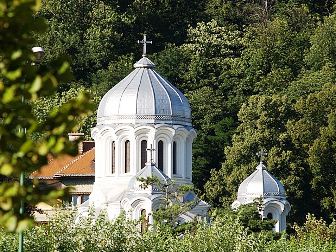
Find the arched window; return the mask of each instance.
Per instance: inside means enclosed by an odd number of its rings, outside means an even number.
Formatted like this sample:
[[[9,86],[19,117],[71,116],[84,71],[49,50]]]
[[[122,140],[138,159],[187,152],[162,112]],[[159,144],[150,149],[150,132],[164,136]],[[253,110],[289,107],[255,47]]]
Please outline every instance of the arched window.
[[[112,174],[116,173],[115,172],[115,141],[113,141],[112,144],[111,149],[112,147],[112,154],[111,152],[112,156],[111,161],[111,166]]]
[[[158,169],[162,171],[163,171],[163,162],[164,164],[163,160],[164,156],[163,158],[163,141],[160,140],[158,143]]]
[[[173,174],[177,174],[177,155],[176,157],[177,153],[177,146],[175,140],[173,143]]]
[[[141,169],[144,168],[147,161],[147,142],[146,140],[142,140],[141,143],[141,154],[140,152],[141,158],[141,167],[140,167]]]
[[[130,142],[131,141],[127,140],[125,142],[125,167],[124,166],[125,170],[125,173],[129,173],[130,171]]]
[[[270,220],[274,219],[273,218],[273,217],[272,213],[268,213],[267,215],[267,219]]]

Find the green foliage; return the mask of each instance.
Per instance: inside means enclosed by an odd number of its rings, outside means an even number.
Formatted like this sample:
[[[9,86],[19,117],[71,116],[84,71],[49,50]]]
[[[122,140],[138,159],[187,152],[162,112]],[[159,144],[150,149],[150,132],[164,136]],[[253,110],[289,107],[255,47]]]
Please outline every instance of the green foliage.
[[[310,94],[321,90],[324,85],[329,83],[333,83],[336,78],[335,74],[336,72],[334,67],[330,64],[326,64],[321,70],[314,71],[310,70],[305,70],[299,75],[298,79],[290,83],[287,89],[283,91],[290,99],[295,100],[306,97]]]
[[[310,66],[315,70],[321,69],[325,65],[329,63],[334,66],[336,63],[335,53],[336,51],[336,34],[335,30],[336,26],[336,14],[324,18],[324,22],[319,24],[310,40],[311,44],[310,52],[306,56],[306,60],[309,66]]]
[[[206,184],[207,196],[215,202],[221,202],[229,204],[233,200],[239,184],[252,172],[256,165],[256,158],[255,153],[261,148],[267,148],[269,155],[267,161],[269,171],[284,183],[289,200],[292,205],[291,218],[302,223],[305,213],[311,212],[329,219],[334,218],[335,206],[335,179],[334,172],[335,158],[334,154],[335,130],[335,86],[327,84],[319,91],[302,98],[293,104],[284,96],[252,96],[247,104],[243,105],[239,113],[240,124],[233,138],[232,146],[225,149],[227,159],[219,172],[213,172],[211,180]]]
[[[294,225],[294,229],[296,233],[296,235],[298,239],[303,241],[309,237],[313,238],[314,239],[322,239],[325,241],[336,241],[336,224],[335,220],[330,224],[329,225],[322,219],[317,219],[314,215],[310,214],[309,213],[306,217],[306,221],[303,226]]]
[[[240,29],[244,29],[245,25],[250,25],[261,21],[264,17],[263,12],[261,1],[231,1],[215,0],[207,0],[206,12],[210,17],[214,19],[221,24],[227,24],[234,25]]]
[[[77,79],[89,80],[90,74],[95,72],[99,69],[106,68],[111,61],[115,60],[116,56],[122,52],[123,44],[126,40],[120,27],[127,28],[133,20],[127,14],[122,15],[118,12],[116,4],[97,0],[86,3],[80,0],[64,1],[51,1],[45,0],[39,15],[47,19],[49,30],[45,35],[39,38],[40,45],[44,47],[47,53],[45,59],[47,62],[58,55],[66,54],[70,56],[72,69]]]
[[[241,53],[243,46],[243,41],[241,32],[229,26],[222,26],[213,20],[207,23],[201,22],[194,28],[189,29],[188,36],[188,42],[179,48],[187,58],[188,65],[182,62],[184,71],[179,86],[184,92],[188,98],[192,107],[193,123],[198,131],[198,136],[193,146],[194,155],[193,166],[193,180],[198,188],[202,188],[205,182],[210,176],[209,172],[211,168],[220,168],[220,163],[223,159],[223,148],[230,143],[234,121],[232,118],[235,114],[233,107],[237,104],[235,99],[237,96],[234,87],[234,80],[239,80],[240,71],[238,59]]]
[[[25,251],[29,252],[42,251],[51,251],[78,252],[88,251],[92,252],[113,251],[191,251],[199,252],[204,251],[242,252],[247,251],[283,251],[288,252],[301,251],[332,252],[336,249],[335,232],[335,224],[328,225],[310,215],[304,225],[295,227],[296,233],[292,236],[283,235],[278,239],[272,239],[267,232],[252,233],[246,230],[235,216],[231,214],[222,214],[213,218],[211,225],[200,223],[195,224],[191,232],[186,232],[182,235],[173,233],[169,226],[161,226],[152,231],[141,234],[136,222],[128,221],[122,216],[110,223],[103,213],[96,219],[91,216],[79,223],[74,224],[74,213],[65,213],[55,216],[48,224],[32,227],[25,232]],[[11,234],[0,230],[0,250],[6,252],[17,251],[16,238]]]
[[[185,38],[188,25],[193,25],[200,19],[204,3],[200,1],[175,0],[171,1],[136,0],[128,1],[113,1],[95,0],[88,3],[80,0],[63,1],[61,0],[45,0],[40,15],[47,19],[49,28],[48,33],[39,39],[40,45],[46,49],[47,53],[46,58],[51,59],[60,54],[68,54],[71,59],[71,65],[77,80],[84,80],[87,86],[91,86],[91,75],[95,75],[99,70],[106,70],[110,63],[116,61],[118,57],[135,53],[140,56],[140,49],[136,42],[137,40],[141,39],[143,32],[147,33],[156,43],[151,47],[151,51],[156,52],[163,49],[166,44],[171,43],[181,44]]]
[[[257,199],[252,203],[245,205],[240,206],[235,212],[236,215],[238,220],[243,227],[247,228],[248,231],[251,232],[272,231],[276,222],[274,220],[262,219],[261,215],[260,215],[259,211],[262,205],[262,199]]]
[[[89,94],[90,99],[91,109],[95,111],[101,98],[98,94],[99,90],[87,89],[82,86],[77,86],[76,88],[76,83],[72,83],[71,88],[66,91],[60,92],[56,92],[49,96],[40,97],[39,99],[33,102],[33,112],[37,119],[39,123],[45,123],[48,118],[49,114],[59,111],[63,106],[83,93]],[[77,121],[77,125],[76,127],[78,131],[84,133],[85,137],[89,137],[91,128],[94,127],[95,123],[96,113],[92,113],[82,116],[80,120]],[[41,133],[34,137],[40,137]]]
[[[243,59],[245,66],[245,77],[244,85],[249,85],[253,94],[263,93],[270,94],[275,94],[284,89],[300,72],[304,66],[304,52],[310,48],[309,39],[314,27],[314,17],[305,6],[289,5],[275,16],[272,20],[247,28],[246,39],[247,46],[243,53]]]
[[[24,1],[6,1],[0,3],[0,62],[0,120],[0,174],[7,177],[0,185],[0,224],[11,230],[22,230],[32,221],[28,214],[19,214],[21,199],[27,204],[34,205],[39,202],[56,199],[64,194],[64,190],[51,191],[44,193],[40,192],[37,180],[32,184],[21,186],[17,179],[21,173],[29,174],[47,163],[48,155],[56,156],[64,151],[74,152],[67,140],[66,133],[76,130],[78,122],[87,114],[89,106],[87,94],[81,93],[60,106],[58,110],[52,110],[46,117],[43,123],[39,123],[37,118],[32,111],[32,103],[41,97],[52,94],[58,84],[59,80],[68,80],[70,76],[68,63],[60,58],[53,60],[51,67],[30,64],[36,60],[30,48],[37,42],[32,37],[44,30],[46,26],[43,20],[34,16],[39,7],[40,2],[32,0]],[[42,133],[41,138],[35,139],[31,138],[38,133]]]
[[[256,160],[254,155],[262,146],[269,150],[268,165],[272,173],[284,182],[292,207],[292,217],[302,221],[307,212],[313,212],[318,216],[332,217],[335,206],[335,175],[332,171],[335,136],[333,102],[327,91],[335,81],[335,16],[332,12],[334,1],[321,0],[239,1],[224,0],[193,1],[181,0],[157,1],[151,0],[113,1],[95,0],[87,3],[81,0],[45,0],[36,20],[43,15],[47,20],[48,30],[44,36],[38,35],[39,44],[45,48],[48,66],[60,55],[67,54],[75,77],[75,82],[63,81],[57,89],[57,95],[40,98],[34,103],[34,110],[42,121],[48,123],[46,117],[52,106],[58,108],[66,101],[76,95],[75,88],[82,86],[93,95],[96,109],[100,98],[112,87],[128,74],[141,50],[136,43],[144,31],[153,42],[149,51],[155,53],[151,57],[158,67],[158,71],[180,89],[188,98],[192,108],[193,124],[198,134],[193,145],[193,183],[201,190],[211,175],[211,180],[206,187],[207,196],[215,203],[231,204],[240,182],[255,168]],[[36,35],[45,25],[34,26],[22,16],[11,29],[18,31],[32,29]],[[82,131],[89,135],[89,129],[95,122],[95,114],[80,120],[79,124]],[[27,53],[34,43],[27,37],[16,42],[26,46]],[[11,33],[3,33],[5,45],[12,46],[7,37]],[[6,100],[14,95],[14,88],[7,91]],[[21,73],[12,70],[8,77],[13,78]]]
[[[137,179],[141,182],[141,187],[145,189],[149,187],[155,188],[162,193],[162,203],[160,208],[153,212],[154,221],[158,225],[164,224],[172,228],[176,232],[180,232],[186,228],[189,228],[185,225],[180,225],[179,220],[179,216],[184,213],[188,211],[198,204],[199,200],[196,195],[192,192],[194,188],[192,185],[177,185],[174,181],[170,181],[166,183],[161,182],[158,177],[152,177],[142,178]],[[189,193],[193,193],[193,200],[185,200],[184,197]]]
[[[239,185],[254,169],[258,163],[256,154],[262,148],[267,149],[269,153],[268,163],[274,155],[274,159],[273,163],[280,167],[273,169],[279,169],[284,176],[289,174],[287,168],[289,159],[293,154],[287,152],[286,145],[287,145],[286,128],[285,124],[288,119],[295,115],[290,103],[288,103],[286,97],[273,96],[252,96],[247,104],[243,105],[238,115],[240,123],[233,138],[232,146],[225,148],[226,160],[218,172],[213,171],[211,180],[206,185],[207,196],[211,199],[218,203],[220,201],[229,205],[233,202],[236,193]],[[273,172],[271,165],[269,164],[271,172]],[[297,186],[294,190],[298,190]],[[274,175],[279,177],[279,174]]]

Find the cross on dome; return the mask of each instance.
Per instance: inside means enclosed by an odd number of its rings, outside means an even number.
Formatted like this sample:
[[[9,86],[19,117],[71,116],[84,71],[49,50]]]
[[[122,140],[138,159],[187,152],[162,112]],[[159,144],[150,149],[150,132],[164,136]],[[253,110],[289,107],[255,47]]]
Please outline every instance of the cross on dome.
[[[153,152],[156,150],[152,147],[152,143],[150,147],[151,148],[147,148],[147,151],[150,151],[150,163],[154,164],[152,163],[154,163],[153,156]]]
[[[145,57],[146,55],[146,48],[147,44],[152,44],[152,41],[148,41],[146,38],[146,34],[143,35],[143,40],[140,41],[139,39],[138,42],[139,44],[143,44],[143,52],[142,56]]]
[[[255,154],[260,158],[260,163],[262,163],[265,159],[265,158],[267,155],[267,151],[263,149],[260,150],[260,151]]]

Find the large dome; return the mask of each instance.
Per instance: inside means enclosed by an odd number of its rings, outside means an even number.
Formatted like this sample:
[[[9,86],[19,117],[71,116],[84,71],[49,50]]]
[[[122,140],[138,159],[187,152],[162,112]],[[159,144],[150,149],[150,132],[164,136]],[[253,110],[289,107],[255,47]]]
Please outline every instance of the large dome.
[[[257,169],[248,177],[243,181],[239,187],[238,191],[238,195],[237,199],[242,203],[249,202],[253,201],[253,199],[261,197],[266,198],[285,198],[286,196],[284,187],[281,182],[271,175],[266,169],[265,165],[261,162],[257,167]]]
[[[135,69],[127,76],[104,95],[99,105],[97,116],[97,125],[124,124],[159,124],[159,123],[191,126],[191,110],[187,99],[179,90],[157,73],[154,69],[155,66],[148,58],[144,57],[134,65]]]

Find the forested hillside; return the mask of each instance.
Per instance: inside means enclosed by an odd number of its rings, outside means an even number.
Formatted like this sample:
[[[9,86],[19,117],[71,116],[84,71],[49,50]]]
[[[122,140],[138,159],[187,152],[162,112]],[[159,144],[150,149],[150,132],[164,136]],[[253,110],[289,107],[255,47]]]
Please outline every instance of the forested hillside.
[[[193,124],[198,133],[193,149],[193,180],[196,186],[205,193],[205,198],[215,206],[232,204],[241,181],[254,170],[258,161],[255,153],[262,148],[268,150],[267,165],[270,172],[284,183],[292,209],[290,219],[303,222],[308,211],[329,220],[333,218],[336,211],[336,33],[336,13],[334,14],[334,1],[322,0],[261,0],[257,1],[233,0],[168,0],[164,1],[150,0],[44,0],[40,14],[47,19],[49,30],[38,39],[46,54],[43,64],[47,64],[60,55],[68,55],[75,78],[72,82],[62,83],[54,96],[44,98],[35,103],[35,111],[42,121],[50,109],[58,106],[73,96],[82,88],[89,91],[96,106],[102,96],[132,70],[132,66],[141,56],[141,49],[137,42],[145,32],[153,44],[148,47],[149,57],[157,66],[157,70],[183,92],[190,101],[192,108]],[[89,136],[89,130],[95,123],[95,114],[82,122],[82,130]]]

